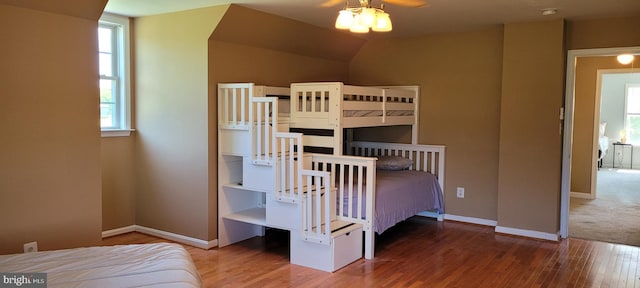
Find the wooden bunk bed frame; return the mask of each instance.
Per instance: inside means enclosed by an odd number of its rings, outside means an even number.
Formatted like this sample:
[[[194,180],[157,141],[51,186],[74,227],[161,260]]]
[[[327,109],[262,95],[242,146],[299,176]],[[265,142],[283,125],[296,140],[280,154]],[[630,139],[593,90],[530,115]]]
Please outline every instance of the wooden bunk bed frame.
[[[376,157],[390,155],[401,156],[413,160],[413,165],[408,169],[428,172],[436,176],[440,187],[444,187],[445,146],[417,145],[418,91],[416,87],[391,88],[350,86],[337,82],[321,83],[293,83],[290,89],[254,85],[250,83],[219,84],[218,96],[219,116],[219,247],[264,234],[264,227],[287,229],[300,234],[292,237],[292,263],[306,258],[319,256],[327,253],[296,253],[307,246],[294,243],[294,239],[331,244],[336,230],[327,228],[337,222],[356,225],[348,231],[365,231],[365,258],[372,259],[374,254],[375,234],[373,227],[375,201]],[[374,143],[348,141],[348,145],[344,146],[343,128],[386,126],[391,125],[413,125],[413,144]],[[330,148],[334,154],[300,153],[306,146]],[[303,261],[303,265],[328,271],[332,271],[351,262],[336,265],[338,259],[331,264],[316,266]],[[273,181],[263,181],[259,184],[251,183],[249,178],[256,178],[264,170],[267,179],[272,176]],[[300,223],[291,223],[291,213],[302,213]],[[344,211],[342,200],[359,209],[352,211]],[[291,131],[325,131],[315,135],[288,132]],[[253,193],[236,193],[236,190],[260,191],[267,194]],[[352,156],[343,156],[343,147],[347,147]],[[437,213],[430,215],[442,220],[442,214]],[[281,105],[289,96],[289,105]],[[299,207],[286,205],[300,203]],[[261,167],[274,166],[271,170]],[[336,203],[336,194],[340,202]]]
[[[412,144],[417,144],[419,116],[419,90],[417,86],[389,87],[367,87],[348,85],[338,82],[319,82],[315,83],[291,83],[290,128],[312,132],[314,130],[327,130],[331,131],[330,135],[304,135],[304,141],[306,146],[334,148],[333,154],[342,155],[342,149],[344,141],[343,128],[374,127],[400,125],[412,125]]]

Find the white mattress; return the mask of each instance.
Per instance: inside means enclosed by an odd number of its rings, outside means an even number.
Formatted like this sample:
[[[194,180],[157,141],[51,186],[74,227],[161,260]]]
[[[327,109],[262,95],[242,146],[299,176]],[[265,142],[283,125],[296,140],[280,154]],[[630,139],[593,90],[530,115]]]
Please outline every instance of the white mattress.
[[[127,245],[81,248],[8,255],[0,255],[0,271],[14,273],[47,273],[47,287],[202,287],[200,277],[189,253],[180,244],[166,243],[151,244]]]

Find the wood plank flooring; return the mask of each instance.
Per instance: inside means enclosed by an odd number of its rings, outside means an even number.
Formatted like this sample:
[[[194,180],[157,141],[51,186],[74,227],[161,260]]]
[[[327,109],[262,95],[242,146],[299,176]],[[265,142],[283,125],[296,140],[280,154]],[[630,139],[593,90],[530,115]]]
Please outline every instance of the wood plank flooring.
[[[558,243],[554,242],[497,234],[489,227],[449,221],[442,222],[420,217],[414,217],[399,224],[377,237],[376,256],[374,260],[359,260],[333,273],[329,273],[289,264],[288,231],[269,230],[266,236],[253,238],[230,246],[208,250],[185,246],[191,254],[206,287],[640,287],[640,248],[631,246],[576,239],[566,239]],[[104,239],[102,245],[166,242],[165,240],[138,233],[129,233]]]

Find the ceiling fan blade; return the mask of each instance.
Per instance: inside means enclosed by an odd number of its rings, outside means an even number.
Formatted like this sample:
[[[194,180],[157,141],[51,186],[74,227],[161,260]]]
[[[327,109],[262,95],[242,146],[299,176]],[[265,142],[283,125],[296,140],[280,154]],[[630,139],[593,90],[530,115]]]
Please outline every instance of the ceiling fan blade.
[[[346,3],[346,0],[326,0],[319,6],[324,7],[331,7],[335,6],[339,4],[343,4]]]
[[[428,5],[427,1],[423,0],[382,0],[382,2],[385,2],[389,4],[400,6],[410,7],[417,8],[428,6]]]

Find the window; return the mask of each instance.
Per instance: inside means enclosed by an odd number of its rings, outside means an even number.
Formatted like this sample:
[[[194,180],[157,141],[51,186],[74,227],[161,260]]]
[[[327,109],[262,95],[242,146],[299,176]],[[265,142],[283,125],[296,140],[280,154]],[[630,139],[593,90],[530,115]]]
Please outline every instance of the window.
[[[98,27],[98,51],[100,82],[100,124],[102,132],[102,136],[128,136],[131,130],[130,111],[129,50],[129,18],[105,14],[100,19]]]
[[[640,84],[627,84],[626,89],[625,122],[625,126],[627,142],[636,145],[640,145]]]

